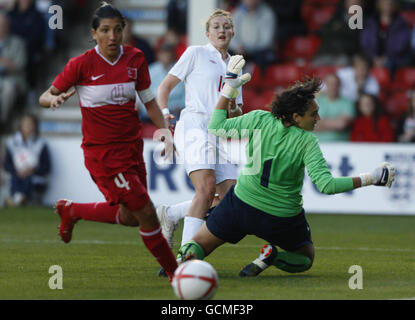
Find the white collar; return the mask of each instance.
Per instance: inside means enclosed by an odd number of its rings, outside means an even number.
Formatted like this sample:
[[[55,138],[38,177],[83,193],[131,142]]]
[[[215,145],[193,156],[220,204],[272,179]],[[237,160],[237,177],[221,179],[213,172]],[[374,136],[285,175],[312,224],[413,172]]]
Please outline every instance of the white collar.
[[[113,62],[112,62],[107,59],[101,54],[99,50],[98,45],[96,45],[95,48],[96,53],[104,60],[109,64],[113,66],[117,63],[123,54],[123,47],[124,46],[120,45],[120,51],[119,55],[115,61]]]
[[[220,51],[217,49],[209,42],[206,46],[208,50],[214,52],[219,55],[222,60],[222,55]],[[227,61],[230,57],[229,51],[228,53],[227,51],[227,56],[226,60],[223,61]]]

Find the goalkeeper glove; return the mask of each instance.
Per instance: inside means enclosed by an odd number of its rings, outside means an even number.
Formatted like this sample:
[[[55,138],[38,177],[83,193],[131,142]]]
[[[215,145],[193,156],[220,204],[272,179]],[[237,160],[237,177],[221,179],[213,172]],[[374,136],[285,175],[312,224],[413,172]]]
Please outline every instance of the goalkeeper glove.
[[[226,75],[225,80],[225,84],[222,90],[222,95],[229,99],[233,99],[237,97],[239,93],[238,88],[240,87],[251,79],[251,74],[247,73],[239,77],[238,76],[245,64],[245,61],[242,55],[236,55],[231,57],[228,66]]]
[[[360,174],[361,182],[362,182],[362,186],[374,185],[379,186],[386,186],[390,188],[391,187],[395,177],[395,171],[394,167],[390,164],[386,162],[384,162],[381,167],[376,168],[375,170],[370,173],[366,173]]]

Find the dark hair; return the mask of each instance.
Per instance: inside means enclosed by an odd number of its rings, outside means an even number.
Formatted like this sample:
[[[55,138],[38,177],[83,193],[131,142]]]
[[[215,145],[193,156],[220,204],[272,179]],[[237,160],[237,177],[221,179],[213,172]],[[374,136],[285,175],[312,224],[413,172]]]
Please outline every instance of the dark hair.
[[[373,66],[373,62],[370,57],[363,53],[356,53],[352,58],[352,63],[353,65],[358,61],[360,60],[365,62],[368,67],[368,69],[371,69]]]
[[[303,117],[309,107],[314,100],[316,94],[321,90],[322,84],[322,80],[317,77],[309,78],[311,77],[306,77],[304,81],[298,81],[292,86],[284,90],[281,94],[277,95],[275,100],[271,103],[271,113],[277,118],[290,123],[294,125],[293,114],[297,113]]]
[[[121,22],[122,26],[122,28],[124,28],[126,23],[124,17],[119,10],[110,4],[106,2],[102,2],[100,7],[95,11],[93,16],[91,25],[94,30],[97,30],[100,24],[101,20],[101,19],[110,18],[119,18]]]
[[[362,116],[362,114],[360,110],[360,106],[362,97],[366,96],[370,98],[373,102],[374,106],[373,114],[374,124],[374,129],[377,130],[379,119],[383,113],[383,107],[378,97],[372,94],[367,93],[363,92],[364,93],[361,93],[356,103],[356,118],[360,116]]]

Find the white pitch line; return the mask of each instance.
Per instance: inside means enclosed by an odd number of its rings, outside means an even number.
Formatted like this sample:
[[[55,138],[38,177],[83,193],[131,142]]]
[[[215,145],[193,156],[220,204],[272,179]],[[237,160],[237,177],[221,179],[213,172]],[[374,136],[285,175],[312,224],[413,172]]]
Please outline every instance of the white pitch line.
[[[316,246],[315,249],[318,250],[332,250],[337,251],[346,250],[369,251],[376,251],[399,252],[415,252],[415,249],[403,248],[377,248],[363,247],[355,248],[339,247],[335,246],[331,247],[320,246]],[[143,245],[141,240],[137,238],[137,241],[114,241],[92,240],[72,240],[70,244],[81,244],[104,245]],[[59,240],[45,239],[42,240],[38,239],[29,240],[31,239],[20,240],[22,239],[0,239],[0,243],[17,243],[40,244],[58,244],[63,242]],[[260,247],[258,245],[238,244],[226,244],[223,246],[230,247],[237,247],[256,248]]]

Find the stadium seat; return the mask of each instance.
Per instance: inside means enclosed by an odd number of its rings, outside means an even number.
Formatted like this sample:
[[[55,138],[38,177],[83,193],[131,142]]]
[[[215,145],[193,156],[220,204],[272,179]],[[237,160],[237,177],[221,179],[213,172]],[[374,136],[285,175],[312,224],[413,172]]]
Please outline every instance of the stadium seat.
[[[389,90],[390,88],[391,82],[391,78],[389,70],[385,67],[373,67],[370,72],[373,77],[377,80],[381,88],[384,89]]]
[[[408,95],[407,92],[396,92],[392,94],[391,94],[388,99],[385,105],[385,111],[391,116],[395,119],[399,117],[402,113],[406,111],[408,107],[409,101],[410,100]]]
[[[300,80],[303,74],[303,68],[293,63],[287,63],[283,64],[278,64],[269,66],[263,74],[261,72],[258,66],[255,66],[251,74],[252,78],[243,88],[254,90],[267,89],[275,90],[279,87],[285,87],[293,84],[296,80]]]
[[[287,64],[270,65],[266,71],[265,76],[263,79],[263,83],[269,88],[284,87],[294,84],[296,80],[301,80],[302,74],[302,68],[297,65],[293,63],[285,63]]]
[[[275,91],[271,89],[266,90],[244,89],[243,94],[243,102],[244,100],[243,112],[246,113],[251,111],[260,109],[269,111],[271,109],[267,107],[273,100],[275,96]]]
[[[312,35],[312,36],[297,37],[293,37],[289,39],[283,48],[281,52],[281,59],[284,61],[300,61],[304,60],[307,61],[311,61],[314,57],[318,50],[321,44],[321,38]]]
[[[394,91],[399,91],[411,89],[415,87],[415,67],[405,67],[397,70],[394,78],[392,86]]]
[[[332,5],[316,6],[305,3],[301,8],[302,16],[307,25],[309,32],[313,33],[320,29],[320,27],[330,20],[334,14],[337,6]]]
[[[251,80],[243,87],[246,88],[251,88],[255,89],[261,86],[264,76],[265,75],[261,74],[260,68],[256,65],[255,65],[251,73]]]
[[[415,11],[413,10],[402,10],[400,13],[403,19],[408,23],[411,28],[414,26],[415,22]]]

